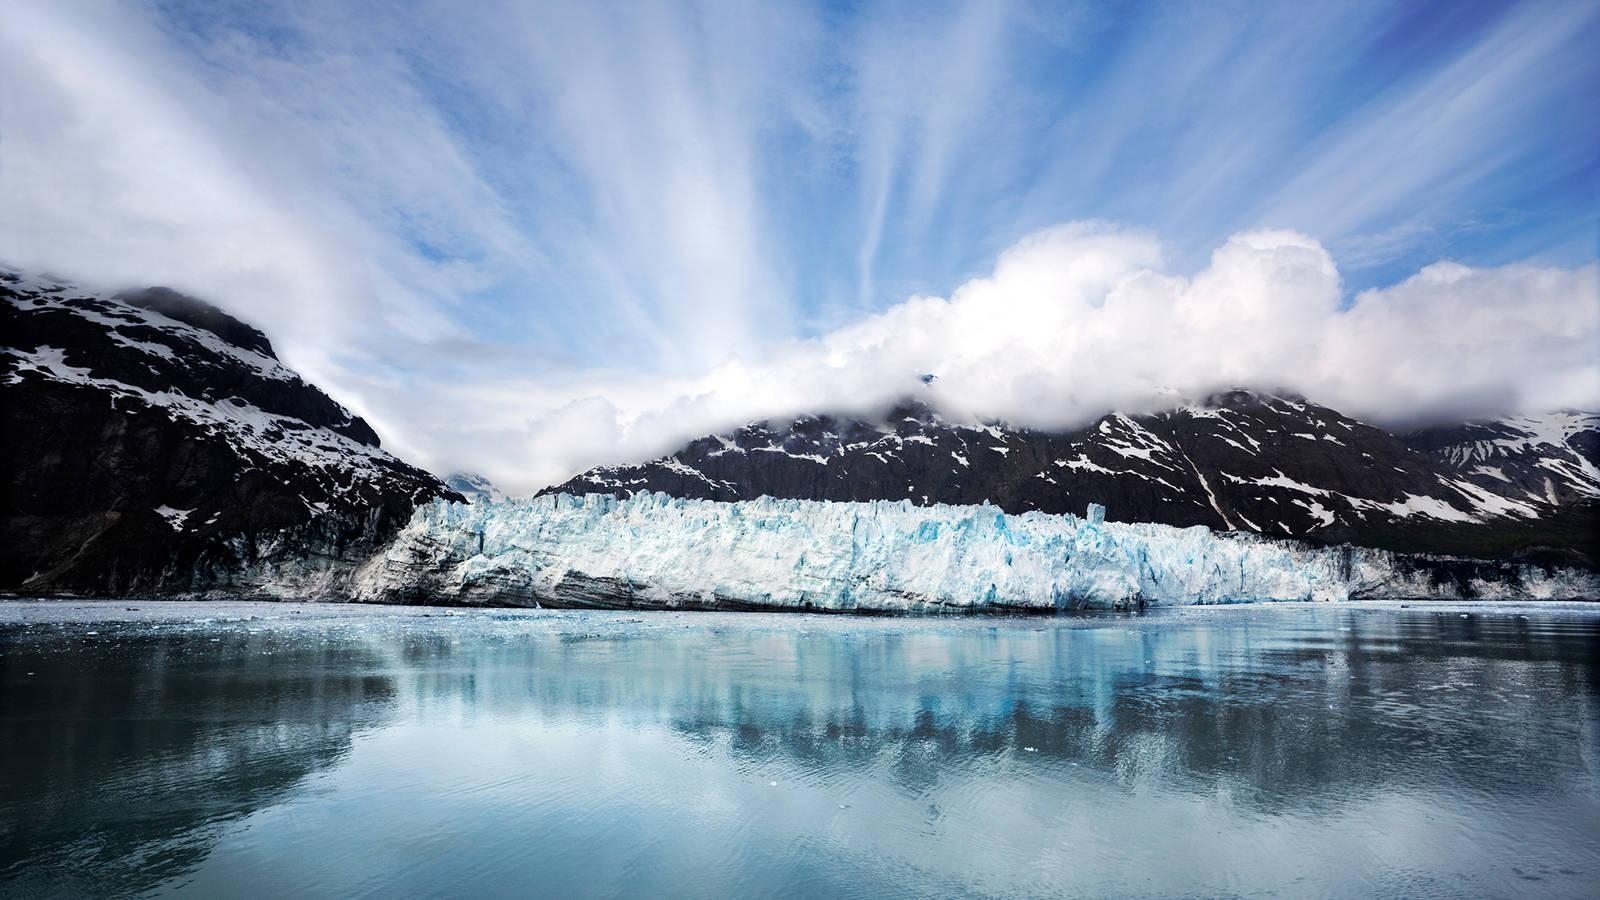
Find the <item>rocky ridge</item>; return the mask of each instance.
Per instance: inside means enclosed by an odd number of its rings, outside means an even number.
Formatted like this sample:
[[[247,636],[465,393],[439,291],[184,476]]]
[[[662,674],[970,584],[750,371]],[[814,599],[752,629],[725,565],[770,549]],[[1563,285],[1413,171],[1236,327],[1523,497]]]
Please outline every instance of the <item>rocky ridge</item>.
[[[7,436],[0,457],[5,472],[0,589],[22,593],[166,594],[214,591],[302,596],[335,593],[352,564],[370,556],[408,520],[415,505],[437,498],[462,499],[437,478],[388,454],[370,426],[282,364],[262,332],[203,302],[161,287],[112,295],[0,268],[0,421]]]
[[[1328,544],[1346,543],[1401,551],[1593,565],[1600,514],[1600,414],[1569,411],[1393,433],[1291,394],[1235,390],[1147,415],[1107,414],[1084,427],[1056,432],[949,421],[924,402],[905,402],[879,418],[814,415],[787,421],[757,421],[735,431],[700,438],[668,456],[636,465],[598,467],[543,492],[568,494],[662,492],[678,497],[732,501],[761,497],[838,501],[907,500],[920,505],[992,503],[1009,512],[1071,513],[1101,503],[1116,521],[1205,527]]]

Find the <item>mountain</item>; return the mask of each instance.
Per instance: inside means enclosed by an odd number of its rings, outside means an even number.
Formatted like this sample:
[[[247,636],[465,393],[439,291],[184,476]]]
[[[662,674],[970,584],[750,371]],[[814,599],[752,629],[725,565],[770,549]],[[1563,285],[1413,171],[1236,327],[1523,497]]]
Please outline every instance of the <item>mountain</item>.
[[[1595,539],[1600,523],[1600,415],[1572,412],[1461,424],[1404,434],[1390,433],[1294,395],[1237,390],[1146,416],[1110,413],[1079,429],[1051,431],[949,422],[926,404],[909,400],[879,419],[819,415],[752,423],[733,432],[697,439],[672,455],[637,465],[598,467],[541,493],[632,493],[648,490],[680,497],[732,501],[766,496],[814,500],[908,500],[921,505],[992,503],[1009,512],[1078,512],[1091,502],[1105,505],[1113,521],[1195,525],[1324,543],[1350,543],[1414,553],[1439,553],[1596,565]]]
[[[115,595],[216,590],[314,593],[334,586],[351,564],[370,556],[406,522],[416,504],[436,498],[462,499],[435,477],[386,453],[372,428],[281,363],[263,333],[206,303],[161,287],[110,295],[0,268],[0,422],[6,436],[0,458],[6,478],[0,520],[0,590],[36,593],[77,592]]]
[[[500,501],[504,496],[482,476],[459,472],[447,483],[386,453],[370,426],[282,364],[261,331],[199,300],[160,287],[108,295],[0,268],[0,463],[6,467],[0,519],[0,590],[29,593],[350,596],[359,567],[388,551],[417,506],[436,499]],[[1082,428],[1052,431],[949,421],[925,403],[905,402],[883,417],[805,416],[700,438],[670,456],[638,465],[600,467],[541,493],[635,495],[649,490],[687,499],[902,500],[924,506],[993,504],[1008,512],[1079,513],[1092,503],[1105,505],[1112,521],[1212,528],[1327,545],[1347,543],[1396,551],[1595,566],[1600,509],[1600,415],[1578,412],[1456,423],[1396,435],[1290,394],[1232,391],[1149,415],[1110,413]]]
[[[470,503],[491,503],[506,500],[507,496],[501,489],[484,476],[469,472],[455,472],[445,478],[445,484],[451,489],[462,495]]]

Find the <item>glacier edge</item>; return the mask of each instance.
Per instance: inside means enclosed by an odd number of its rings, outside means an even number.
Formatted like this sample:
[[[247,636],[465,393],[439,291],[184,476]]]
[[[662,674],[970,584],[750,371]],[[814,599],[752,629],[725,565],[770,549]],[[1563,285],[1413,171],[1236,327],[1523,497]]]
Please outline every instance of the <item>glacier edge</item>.
[[[1086,516],[1003,512],[995,506],[916,506],[906,501],[829,502],[769,498],[732,503],[678,498],[645,492],[628,497],[559,494],[473,505],[436,501],[419,507],[394,541],[355,573],[354,599],[364,601],[642,608],[784,609],[873,613],[1016,612],[1244,602],[1373,599],[1582,599],[1600,596],[1600,574],[1523,564],[1412,556],[1356,547],[1323,547],[1250,534],[1213,532],[1206,528],[1105,522],[1103,508],[1091,504]]]

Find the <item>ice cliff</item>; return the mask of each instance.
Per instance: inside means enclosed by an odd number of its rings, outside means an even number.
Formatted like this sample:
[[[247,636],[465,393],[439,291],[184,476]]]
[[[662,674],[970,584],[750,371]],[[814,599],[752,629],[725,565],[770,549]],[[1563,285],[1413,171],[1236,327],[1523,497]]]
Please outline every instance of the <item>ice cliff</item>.
[[[1503,563],[1415,557],[1349,547],[1324,547],[1204,528],[1105,522],[1103,508],[1091,504],[1086,518],[1039,513],[1007,514],[994,506],[915,506],[908,502],[823,502],[766,498],[728,503],[641,493],[629,498],[559,495],[471,505],[439,501],[419,507],[392,545],[362,568],[355,579],[356,599],[371,601],[536,604],[554,606],[828,610],[866,612],[1006,611],[1117,607],[1135,603],[1178,604],[1392,598],[1573,599],[1600,596],[1600,578],[1590,572]]]

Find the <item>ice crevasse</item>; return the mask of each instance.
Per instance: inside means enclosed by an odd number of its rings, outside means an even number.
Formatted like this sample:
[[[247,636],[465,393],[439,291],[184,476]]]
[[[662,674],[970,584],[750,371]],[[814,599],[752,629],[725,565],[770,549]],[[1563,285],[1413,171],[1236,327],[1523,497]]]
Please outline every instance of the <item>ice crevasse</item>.
[[[473,505],[437,501],[419,508],[396,540],[356,574],[356,598],[367,601],[497,603],[561,606],[802,609],[899,612],[1109,608],[1139,603],[1180,604],[1402,597],[1560,599],[1594,596],[1594,574],[1507,564],[1470,564],[1461,580],[1441,582],[1436,571],[1386,551],[1312,545],[1206,529],[1106,522],[1104,508],[1091,504],[1085,517],[1036,513],[1008,514],[993,506],[916,506],[906,502],[823,502],[767,498],[726,504],[642,492],[631,497],[556,495]]]

